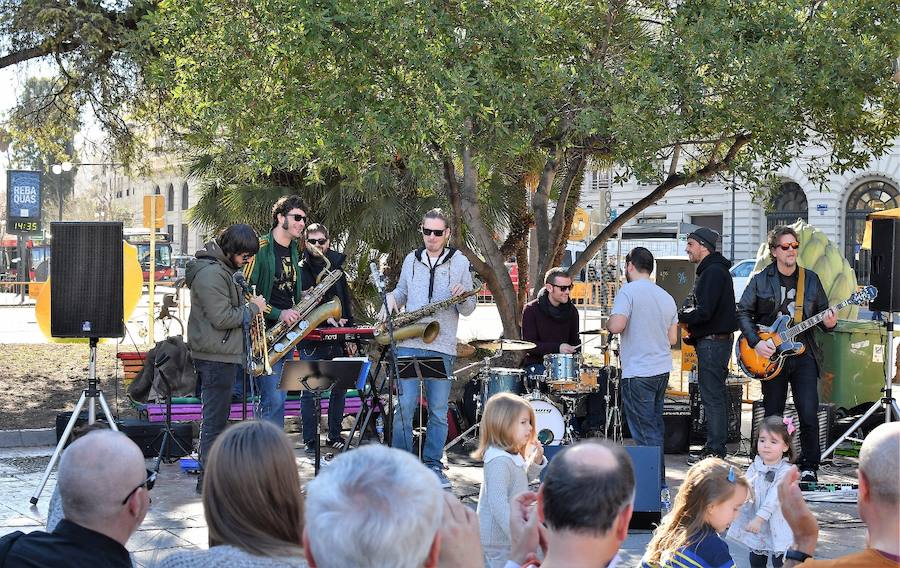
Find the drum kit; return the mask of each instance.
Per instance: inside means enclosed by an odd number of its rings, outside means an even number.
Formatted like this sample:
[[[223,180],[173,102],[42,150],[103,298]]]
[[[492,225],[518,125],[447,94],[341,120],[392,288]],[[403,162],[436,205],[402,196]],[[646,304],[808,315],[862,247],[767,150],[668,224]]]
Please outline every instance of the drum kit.
[[[600,367],[584,363],[580,354],[549,354],[544,356],[544,373],[530,373],[523,369],[491,366],[491,361],[502,355],[504,351],[526,351],[536,348],[535,344],[528,341],[505,339],[472,342],[474,347],[496,353],[460,371],[481,365],[475,379],[480,386],[475,397],[475,414],[472,426],[445,445],[445,450],[460,442],[477,442],[478,430],[484,406],[490,397],[503,391],[522,395],[535,411],[537,438],[545,446],[573,444],[577,439],[574,425],[576,421],[576,409],[584,407],[584,402],[591,394],[601,394],[604,402],[604,436],[620,443],[622,439],[621,413],[619,407],[618,368],[610,364],[613,357],[618,358],[618,342],[604,330],[591,330],[580,334],[601,336],[607,339],[602,347],[604,366]]]

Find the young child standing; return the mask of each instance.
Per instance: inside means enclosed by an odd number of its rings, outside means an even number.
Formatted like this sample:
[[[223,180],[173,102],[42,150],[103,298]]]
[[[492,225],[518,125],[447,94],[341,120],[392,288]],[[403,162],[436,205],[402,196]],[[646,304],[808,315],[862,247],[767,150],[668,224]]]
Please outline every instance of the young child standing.
[[[503,392],[493,395],[487,402],[481,421],[479,447],[471,456],[484,462],[484,480],[481,486],[477,511],[480,527],[480,536],[485,555],[485,564],[487,568],[504,566],[509,556],[511,541],[509,530],[509,516],[510,502],[515,495],[528,490],[529,478],[536,478],[546,463],[543,448],[536,438],[536,417],[533,409],[523,397]]]
[[[685,480],[678,490],[672,511],[664,518],[651,539],[642,561],[642,568],[672,568],[682,566],[701,568],[726,568],[735,566],[727,545],[720,536],[734,520],[749,494],[749,485],[743,474],[733,466],[718,458],[706,458],[689,469]]]
[[[753,489],[753,501],[745,504],[736,522],[730,528],[726,536],[742,543],[750,549],[750,568],[765,568],[771,555],[773,567],[780,568],[783,564],[783,555],[793,541],[793,534],[782,513],[778,493],[778,485],[788,472],[795,457],[790,438],[795,429],[792,419],[779,416],[769,416],[760,423],[757,444],[757,455],[747,471],[746,476]]]

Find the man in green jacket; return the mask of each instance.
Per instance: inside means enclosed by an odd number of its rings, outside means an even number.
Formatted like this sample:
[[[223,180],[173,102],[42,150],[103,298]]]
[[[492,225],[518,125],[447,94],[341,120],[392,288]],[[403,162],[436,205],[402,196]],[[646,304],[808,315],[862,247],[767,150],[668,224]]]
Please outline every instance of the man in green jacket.
[[[299,263],[301,256],[297,241],[304,236],[306,224],[306,207],[300,196],[292,195],[280,198],[274,205],[272,211],[272,228],[269,234],[260,237],[258,254],[255,259],[243,267],[245,277],[266,300],[264,312],[268,328],[280,321],[293,325],[301,316],[293,307],[300,302],[302,287]],[[293,358],[293,349],[273,365],[272,374],[256,377],[260,400],[257,417],[271,421],[280,428],[284,428],[284,406],[287,392],[278,390],[284,361]]]
[[[230,409],[232,385],[243,359],[244,294],[234,281],[234,276],[258,251],[258,236],[250,225],[236,224],[225,229],[219,237],[209,242],[195,254],[196,259],[189,262],[186,268],[186,285],[190,288],[192,306],[188,322],[188,341],[201,389],[202,417],[200,433],[200,459],[202,463],[216,438],[225,427]],[[258,295],[249,300],[250,320],[266,308],[265,300]]]

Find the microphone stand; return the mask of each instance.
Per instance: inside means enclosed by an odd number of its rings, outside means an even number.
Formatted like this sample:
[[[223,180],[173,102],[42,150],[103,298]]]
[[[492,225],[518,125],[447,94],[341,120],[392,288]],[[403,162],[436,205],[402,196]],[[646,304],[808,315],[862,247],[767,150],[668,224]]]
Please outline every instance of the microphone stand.
[[[394,330],[391,318],[390,309],[388,305],[386,289],[380,273],[376,270],[372,270],[372,275],[373,281],[380,295],[386,316],[386,325],[388,333],[389,342],[388,346],[390,353],[389,357],[390,363],[390,367],[386,372],[388,387],[388,415],[385,419],[384,432],[388,447],[392,447],[392,443],[394,404],[393,388],[396,383],[398,396],[402,395],[401,389],[402,387],[398,380],[399,376],[399,370],[396,358],[396,342],[394,336]],[[377,268],[373,261],[371,268]]]

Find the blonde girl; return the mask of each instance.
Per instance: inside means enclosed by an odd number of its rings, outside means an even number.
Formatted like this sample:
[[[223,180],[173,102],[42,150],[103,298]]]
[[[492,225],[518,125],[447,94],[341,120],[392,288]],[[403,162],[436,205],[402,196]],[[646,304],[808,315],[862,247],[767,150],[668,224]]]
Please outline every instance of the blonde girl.
[[[546,463],[541,445],[536,438],[536,417],[533,409],[525,399],[514,394],[502,392],[494,395],[487,402],[481,421],[479,447],[471,456],[484,462],[484,480],[481,486],[477,511],[479,519],[481,540],[485,554],[485,563],[488,568],[505,566],[510,551],[509,516],[510,502],[515,495],[528,490],[529,478],[535,478]]]
[[[793,541],[793,534],[782,513],[778,496],[778,486],[790,469],[795,457],[790,441],[795,429],[792,419],[779,416],[771,416],[764,419],[760,424],[757,442],[757,455],[747,471],[746,476],[753,490],[753,501],[745,504],[738,518],[729,529],[728,536],[750,548],[750,568],[766,568],[770,556],[775,568],[782,567],[784,553]]]
[[[749,484],[741,471],[719,458],[707,458],[690,467],[684,482],[679,488],[672,511],[664,518],[652,537],[641,564],[645,568],[688,566],[698,568],[735,566],[727,545],[718,533],[725,531],[734,520],[749,495]]]

